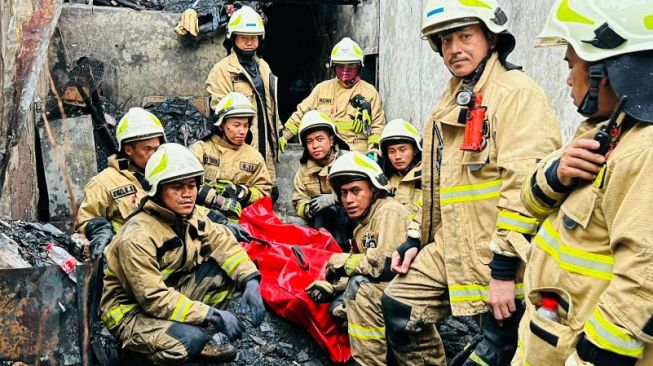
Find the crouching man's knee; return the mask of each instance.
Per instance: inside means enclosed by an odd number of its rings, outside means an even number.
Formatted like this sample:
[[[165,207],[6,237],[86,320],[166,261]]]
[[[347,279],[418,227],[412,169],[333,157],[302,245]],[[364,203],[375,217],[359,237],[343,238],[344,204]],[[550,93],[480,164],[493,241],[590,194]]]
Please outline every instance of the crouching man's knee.
[[[384,293],[381,300],[386,330],[386,337],[389,343],[394,347],[407,346],[410,342],[410,337],[406,328],[410,319],[412,307],[408,305],[398,301]]]
[[[174,322],[159,339],[155,348],[160,350],[149,356],[151,360],[160,364],[179,364],[192,359],[198,356],[209,338],[203,329],[196,326]]]

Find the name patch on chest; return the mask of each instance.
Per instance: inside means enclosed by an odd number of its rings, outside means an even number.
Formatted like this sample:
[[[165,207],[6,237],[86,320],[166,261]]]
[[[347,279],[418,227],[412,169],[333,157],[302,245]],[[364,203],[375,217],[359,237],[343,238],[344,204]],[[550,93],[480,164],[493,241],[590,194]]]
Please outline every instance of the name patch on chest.
[[[204,156],[203,160],[204,164],[216,166],[220,166],[220,159],[210,156],[204,155]]]
[[[240,162],[240,169],[244,171],[252,173],[256,171],[258,167],[258,164],[254,164],[245,162]]]
[[[318,104],[333,104],[333,99],[331,98],[318,98]]]
[[[124,186],[111,190],[110,193],[113,199],[117,199],[123,197],[136,193],[136,188],[133,184],[129,184],[129,185]]]

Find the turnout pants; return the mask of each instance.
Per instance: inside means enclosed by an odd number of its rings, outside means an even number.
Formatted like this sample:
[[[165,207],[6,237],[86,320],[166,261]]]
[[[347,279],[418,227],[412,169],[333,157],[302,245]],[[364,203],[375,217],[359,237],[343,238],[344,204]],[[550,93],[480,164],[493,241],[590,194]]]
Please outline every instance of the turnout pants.
[[[150,360],[156,364],[175,365],[189,360],[198,355],[210,337],[203,328],[193,325],[181,323],[169,320],[153,318],[142,312],[128,315],[118,328],[113,330],[114,334],[125,348],[137,353],[146,354]],[[201,301],[216,308],[225,309],[235,290],[235,284],[226,274],[214,260],[208,259],[195,268],[193,272],[179,276],[172,275],[164,282],[192,300]]]

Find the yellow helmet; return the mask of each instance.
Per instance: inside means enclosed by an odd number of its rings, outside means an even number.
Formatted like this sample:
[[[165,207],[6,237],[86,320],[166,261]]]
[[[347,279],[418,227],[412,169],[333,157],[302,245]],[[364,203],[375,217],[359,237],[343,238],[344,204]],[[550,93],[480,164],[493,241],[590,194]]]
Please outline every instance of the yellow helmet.
[[[265,36],[265,30],[263,20],[262,18],[255,10],[248,6],[243,6],[234,12],[230,18],[227,28],[227,38],[231,39],[233,34],[254,35],[260,35],[262,40]]]
[[[200,180],[199,185],[203,184],[204,169],[198,160],[187,148],[182,145],[174,143],[167,143],[161,145],[149,160],[145,168],[145,176],[150,185],[148,196],[155,196],[159,185],[174,181],[195,177]]]
[[[362,50],[358,44],[349,37],[345,37],[333,47],[330,59],[332,67],[335,64],[360,63],[363,67],[364,54]]]
[[[155,115],[144,109],[139,107],[133,107],[121,118],[116,130],[116,138],[118,142],[118,149],[120,152],[124,143],[145,140],[156,137],[162,138],[164,143],[166,140],[163,125]]]

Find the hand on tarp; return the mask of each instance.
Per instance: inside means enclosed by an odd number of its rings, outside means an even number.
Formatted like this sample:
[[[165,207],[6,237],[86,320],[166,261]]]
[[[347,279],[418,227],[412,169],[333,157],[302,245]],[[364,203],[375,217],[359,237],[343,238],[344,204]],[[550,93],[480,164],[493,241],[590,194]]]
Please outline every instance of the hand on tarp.
[[[309,203],[309,206],[311,217],[314,217],[316,213],[317,213],[336,204],[336,198],[334,194],[322,194],[312,198]]]
[[[89,241],[91,252],[91,259],[94,261],[101,257],[105,248],[111,241],[114,235],[112,224],[104,217],[97,217],[90,220],[86,224],[84,232],[86,237]]]
[[[242,324],[234,314],[228,311],[224,310],[220,310],[212,307],[207,315],[207,321],[213,325],[216,329],[218,331],[226,335],[229,340],[232,341],[241,337],[243,329],[244,328]]]
[[[248,231],[242,226],[236,223],[228,222],[225,224],[234,235],[236,238],[237,242],[242,242],[249,243],[252,239]]]
[[[265,307],[259,288],[259,281],[256,279],[251,279],[245,284],[245,288],[241,300],[241,312],[245,313],[249,307],[249,310],[251,322],[254,327],[260,326],[264,319],[266,311],[265,312]]]
[[[225,197],[221,195],[216,195],[211,204],[211,208],[217,209],[226,215],[226,216],[231,217],[239,218],[242,212],[242,208],[240,204],[236,199],[230,198]]]
[[[330,282],[320,280],[316,280],[309,285],[305,290],[310,298],[317,303],[327,303],[331,301],[335,297],[336,293],[334,286]]]
[[[177,25],[173,30],[179,35],[185,35],[190,33],[194,37],[198,36],[199,32],[199,26],[198,15],[195,9],[188,9],[183,12]]]

